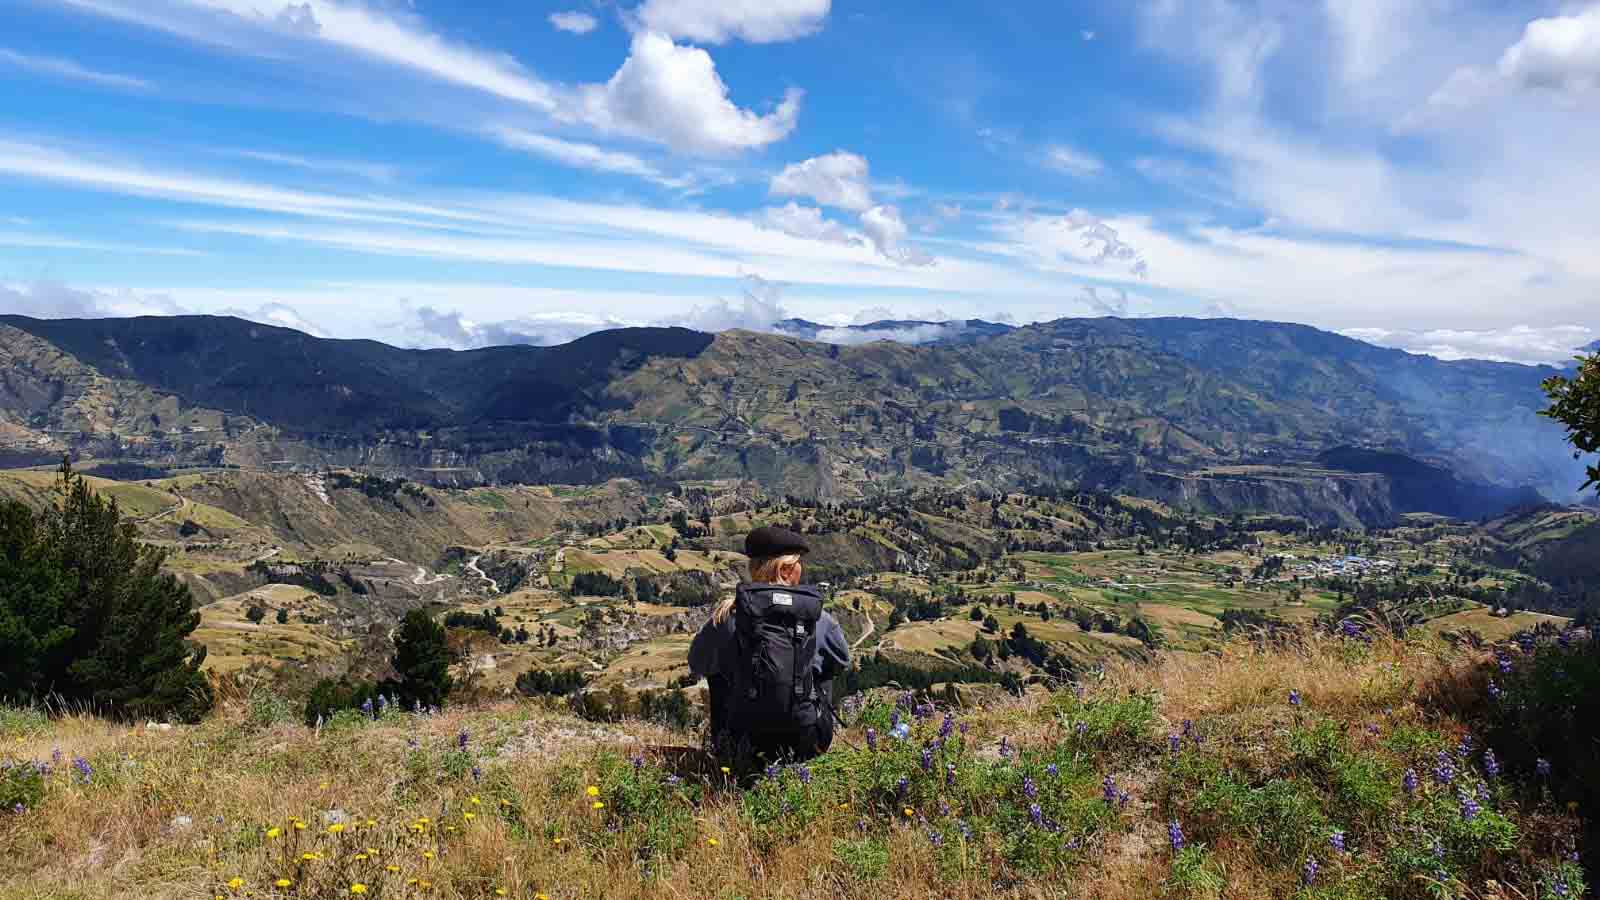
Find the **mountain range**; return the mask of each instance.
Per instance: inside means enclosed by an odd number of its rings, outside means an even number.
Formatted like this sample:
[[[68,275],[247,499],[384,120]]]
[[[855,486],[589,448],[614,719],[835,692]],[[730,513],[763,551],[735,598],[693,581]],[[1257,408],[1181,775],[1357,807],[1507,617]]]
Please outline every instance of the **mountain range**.
[[[1557,369],[1412,355],[1299,325],[1225,319],[1066,319],[1020,327],[983,322],[880,322],[835,329],[798,319],[779,323],[775,333],[647,328],[604,331],[555,347],[510,346],[464,351],[402,349],[362,340],[331,340],[233,318],[192,316],[81,320],[0,316],[0,463],[38,465],[66,453],[151,466],[352,467],[445,484],[591,482],[617,476],[678,480],[742,478],[800,496],[841,497],[925,482],[1001,489],[1028,481],[1065,483],[1140,494],[1195,509],[1267,508],[1336,523],[1373,523],[1412,509],[1477,516],[1540,496],[1568,500],[1583,477],[1557,426],[1536,415],[1545,402],[1539,383]],[[914,329],[930,337],[920,345],[874,338]]]

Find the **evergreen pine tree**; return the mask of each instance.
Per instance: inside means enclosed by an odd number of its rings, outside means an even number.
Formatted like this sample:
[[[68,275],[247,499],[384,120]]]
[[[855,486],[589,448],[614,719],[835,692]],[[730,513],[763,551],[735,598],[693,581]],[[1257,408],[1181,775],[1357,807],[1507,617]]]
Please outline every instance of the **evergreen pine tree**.
[[[415,609],[406,614],[394,638],[395,652],[392,663],[400,678],[399,687],[402,702],[407,706],[421,705],[436,707],[443,705],[452,685],[449,667],[452,660],[447,643],[445,628],[423,610]]]

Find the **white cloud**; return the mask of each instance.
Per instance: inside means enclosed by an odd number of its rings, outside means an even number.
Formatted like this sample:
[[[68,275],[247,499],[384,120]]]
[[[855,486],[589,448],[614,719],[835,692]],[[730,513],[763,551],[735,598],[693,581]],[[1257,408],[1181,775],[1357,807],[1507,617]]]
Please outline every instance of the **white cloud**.
[[[654,165],[633,154],[605,149],[591,144],[566,140],[509,127],[490,129],[491,134],[508,147],[532,153],[571,167],[603,172],[634,176],[670,188],[684,188],[692,184],[692,179],[666,175]]]
[[[146,80],[126,75],[101,72],[87,68],[71,60],[24,54],[0,47],[0,65],[6,65],[42,74],[80,81],[106,87],[140,91],[152,90],[153,85]]]
[[[1080,30],[1080,36],[1083,41],[1087,42],[1095,40],[1097,35],[1095,31],[1091,30]]]
[[[899,328],[830,328],[819,330],[814,339],[819,342],[850,346],[861,345],[878,341],[891,341],[910,344],[922,344],[954,337],[964,331],[964,326],[958,323],[926,323]]]
[[[1011,243],[1010,251],[1024,253],[1036,259],[1049,262],[1068,261],[1098,266],[1111,262],[1126,264],[1130,273],[1142,277],[1148,274],[1148,265],[1141,251],[1123,238],[1119,230],[1102,218],[1082,209],[1073,209],[1063,215],[1038,215],[1024,214],[1014,217],[1002,217],[990,228]]]
[[[1499,60],[1498,69],[1502,76],[1523,87],[1544,88],[1574,92],[1590,91],[1600,87],[1600,3],[1572,14],[1534,20],[1527,25],[1520,40],[1506,50]]]
[[[40,318],[115,318],[141,316],[189,315],[195,312],[164,292],[142,292],[124,289],[115,291],[73,287],[56,282],[42,281],[24,285],[0,285],[0,312]],[[268,302],[249,309],[227,308],[216,310],[210,314],[231,315],[265,324],[288,327],[318,336],[324,335],[290,307],[280,303]]]
[[[1120,288],[1113,288],[1104,290],[1098,287],[1085,285],[1082,289],[1083,293],[1083,302],[1092,310],[1102,316],[1122,317],[1127,315],[1129,308],[1129,300],[1127,290]]]
[[[457,310],[423,305],[412,310],[412,318],[407,327],[409,345],[421,347],[442,347],[461,350],[495,346],[522,345],[548,346],[566,343],[597,331],[634,324],[612,317],[580,312],[553,312],[529,314],[513,319],[483,323],[475,322]]]
[[[634,36],[629,57],[605,85],[586,85],[580,89],[577,117],[604,131],[662,143],[676,150],[719,155],[764,147],[786,137],[795,128],[803,92],[791,87],[774,110],[764,116],[734,105],[709,53],[700,48],[678,45],[663,34],[644,32]]]
[[[580,11],[563,11],[550,14],[547,19],[553,27],[559,30],[579,35],[585,35],[594,31],[600,23],[596,17],[588,13]]]
[[[196,257],[205,255],[192,249],[177,247],[162,247],[96,241],[36,233],[0,232],[0,246],[25,248],[83,250],[122,254]]]
[[[392,15],[368,6],[334,0],[307,0],[298,4],[286,4],[281,0],[187,0],[192,5],[242,19],[250,23],[335,46],[400,67],[416,70],[441,80],[479,90],[542,110],[553,111],[558,101],[551,86],[530,73],[509,55],[485,51],[451,41],[429,30],[420,17],[397,11]],[[152,4],[150,12],[132,12],[132,18],[156,25],[171,17],[162,15],[163,4]],[[91,6],[117,5],[90,1]]]
[[[673,37],[711,44],[719,44],[738,39],[753,43],[766,43],[793,40],[811,35],[821,30],[830,10],[831,0],[647,0],[635,11],[634,17],[643,28]]]
[[[1062,144],[1056,144],[1046,147],[1042,155],[1041,162],[1047,168],[1079,178],[1089,177],[1100,173],[1104,168],[1104,164],[1098,159],[1091,155]]]
[[[790,317],[782,302],[783,288],[781,284],[752,274],[745,277],[739,299],[717,298],[707,303],[694,306],[687,314],[665,318],[662,323],[708,332],[719,332],[732,329],[769,331],[774,323]]]
[[[1371,343],[1447,359],[1479,359],[1532,364],[1562,364],[1571,360],[1580,346],[1600,335],[1600,328],[1571,325],[1539,326],[1515,325],[1507,328],[1484,330],[1445,329],[1401,330],[1379,327],[1348,328],[1340,332],[1346,336]]]
[[[858,245],[864,242],[861,237],[851,232],[839,223],[825,218],[820,208],[802,206],[792,201],[781,207],[770,207],[763,210],[762,220],[764,224],[795,237],[851,245]]]
[[[215,315],[228,315],[267,325],[291,329],[317,337],[328,337],[327,333],[301,315],[296,309],[283,303],[269,302],[253,308],[228,307],[217,311]]]
[[[400,167],[391,164],[348,160],[312,158],[291,154],[244,149],[213,148],[214,152],[224,155],[289,168],[340,175],[353,175],[367,180],[381,182],[392,182],[400,175]]]
[[[769,193],[774,196],[804,197],[812,199],[820,204],[860,212],[872,207],[869,164],[863,156],[843,151],[838,151],[786,166],[769,184]]]
[[[909,266],[928,266],[936,262],[931,256],[914,247],[904,244],[908,229],[896,207],[888,205],[878,205],[867,210],[861,214],[861,225],[867,236],[879,253],[889,259]]]

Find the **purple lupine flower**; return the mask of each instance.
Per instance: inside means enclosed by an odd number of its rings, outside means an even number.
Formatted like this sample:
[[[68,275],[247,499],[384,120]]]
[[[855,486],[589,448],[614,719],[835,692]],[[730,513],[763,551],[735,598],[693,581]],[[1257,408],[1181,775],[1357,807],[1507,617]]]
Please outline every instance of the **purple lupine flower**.
[[[361,706],[361,710],[364,715],[368,717],[372,717],[374,713],[374,705],[371,697],[366,697]]]
[[[965,721],[958,724],[958,731],[961,736],[965,737],[968,732],[969,726]]]
[[[1305,886],[1310,886],[1314,883],[1318,873],[1319,867],[1318,861],[1313,856],[1308,856],[1302,869],[1302,881]]]
[[[1118,791],[1118,802],[1119,808],[1125,808],[1131,799],[1130,793],[1124,789]]]
[[[800,765],[797,769],[797,775],[802,784],[809,785],[812,779],[812,774],[808,767],[804,765]]]
[[[1380,727],[1375,723],[1371,723],[1366,727],[1367,734],[1372,737],[1378,737],[1381,732]]]
[[[1558,876],[1552,885],[1552,893],[1555,897],[1564,898],[1571,896],[1570,889],[1563,876]]]
[[[938,734],[940,739],[947,739],[953,731],[955,726],[955,721],[953,715],[947,712],[941,724]]]
[[[1461,814],[1463,821],[1472,822],[1481,810],[1481,806],[1474,797],[1463,788],[1458,793],[1458,799],[1461,809]]]
[[[1182,721],[1181,733],[1183,737],[1193,737],[1194,733],[1194,728],[1192,720],[1186,719]]]
[[[378,697],[378,711],[380,716],[386,712],[389,704],[387,698],[381,694]]]
[[[82,782],[87,784],[91,779],[93,770],[88,760],[80,756],[73,757],[72,765]]]
[[[464,729],[457,735],[457,745],[460,750],[466,750],[468,746],[470,738],[469,732]]]
[[[780,771],[780,767],[775,763],[771,763],[764,769],[764,776],[769,780],[775,780],[779,777]]]
[[[56,765],[60,765],[62,758],[62,753],[61,748],[57,747],[52,750],[51,759],[52,763]]]
[[[892,712],[890,722],[891,730],[895,729],[901,723],[901,714],[898,708]]]
[[[1568,649],[1571,644],[1570,632],[1564,631],[1559,634],[1557,639],[1559,646],[1563,649]]]
[[[475,783],[482,781],[482,771],[480,767],[474,765],[471,770],[471,775]]]
[[[1053,778],[1059,776],[1059,767],[1054,762],[1046,765],[1046,774]]]
[[[943,798],[939,798],[937,807],[940,817],[946,817],[950,814],[951,810],[947,802]]]
[[[921,751],[920,758],[920,766],[925,773],[931,773],[933,770],[933,755],[931,749],[925,748]]]
[[[1418,788],[1418,777],[1416,772],[1413,768],[1409,768],[1405,771],[1402,784],[1405,791],[1408,795],[1414,795]]]
[[[1118,795],[1118,790],[1114,777],[1108,774],[1103,781],[1103,798],[1108,804],[1116,802]]]
[[[932,703],[924,703],[916,706],[913,712],[914,716],[919,719],[927,719],[932,717],[936,710]]]
[[[1492,749],[1486,749],[1484,756],[1484,770],[1488,779],[1493,779],[1498,777],[1500,770],[1500,766],[1496,757]]]
[[[1444,751],[1440,751],[1437,756],[1436,764],[1433,770],[1434,780],[1441,785],[1448,785],[1453,782],[1455,775],[1455,769],[1450,755]]]
[[[1492,678],[1487,685],[1487,693],[1490,699],[1497,701],[1501,699],[1503,695],[1503,691]]]
[[[947,763],[945,777],[945,785],[954,787],[956,780],[956,765]]]
[[[1083,721],[1078,721],[1075,725],[1074,729],[1076,734],[1080,739],[1086,735],[1088,728],[1087,723]]]
[[[665,779],[665,784],[670,787],[677,787],[681,782],[681,778],[674,774],[669,774]]]
[[[909,780],[905,777],[901,777],[898,781],[896,787],[896,794],[897,800],[903,800],[907,795],[909,788]]]
[[[1462,737],[1460,743],[1456,752],[1459,757],[1464,760],[1471,756],[1473,751],[1473,740],[1471,735],[1467,734]]]
[[[1169,822],[1168,828],[1169,840],[1171,847],[1174,852],[1178,852],[1183,850],[1185,846],[1185,838],[1180,823],[1175,819]]]
[[[866,745],[869,751],[875,751],[877,748],[877,732],[873,727],[867,727],[865,734],[865,739]]]
[[[866,819],[864,817],[858,818],[857,825],[858,831],[863,834],[867,832],[868,826]]]
[[[1545,758],[1541,757],[1536,760],[1536,771],[1539,777],[1547,778],[1551,775],[1552,769],[1550,761]]]
[[[1030,818],[1035,825],[1043,825],[1043,815],[1041,807],[1036,802],[1029,805],[1028,811]]]
[[[929,841],[933,848],[937,849],[943,846],[943,836],[937,831],[930,828],[927,833]]]
[[[1333,830],[1329,837],[1329,844],[1332,850],[1336,853],[1342,854],[1346,852],[1345,837],[1345,833],[1341,830]]]
[[[1169,752],[1175,756],[1180,750],[1182,738],[1176,733],[1171,733],[1168,738]]]
[[[1037,798],[1038,790],[1036,785],[1031,777],[1025,777],[1022,786],[1023,793],[1031,800]]]
[[[964,840],[969,841],[973,838],[973,834],[969,826],[965,820],[958,820],[957,827]]]
[[[1502,652],[1497,656],[1497,663],[1499,671],[1503,674],[1510,674],[1513,670],[1513,663],[1509,656]]]
[[[1077,699],[1081,701],[1085,697],[1086,691],[1085,687],[1080,683],[1073,683],[1073,691]]]
[[[414,736],[407,736],[407,744],[408,748],[414,750],[419,748],[419,744]]]
[[[1299,707],[1301,704],[1301,696],[1297,689],[1291,689],[1288,696],[1288,701],[1292,707]]]
[[[642,755],[637,755],[631,758],[632,765],[636,772],[641,770],[644,764],[644,759]]]
[[[1490,791],[1486,782],[1479,782],[1476,787],[1476,794],[1479,802],[1485,805],[1489,805],[1491,801]]]

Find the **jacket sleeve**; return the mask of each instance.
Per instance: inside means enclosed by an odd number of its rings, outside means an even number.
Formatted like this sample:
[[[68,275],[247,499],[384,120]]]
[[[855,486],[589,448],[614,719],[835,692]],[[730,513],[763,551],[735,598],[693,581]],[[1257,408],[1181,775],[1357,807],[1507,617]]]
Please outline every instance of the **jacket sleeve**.
[[[831,615],[825,612],[819,620],[818,629],[817,654],[814,664],[814,669],[818,680],[831,680],[849,667],[850,658],[848,642],[842,629]]]
[[[722,668],[721,663],[722,650],[730,644],[733,636],[733,622],[730,616],[720,625],[708,620],[691,642],[688,657],[688,662],[691,674],[702,677],[709,677],[720,673]]]

